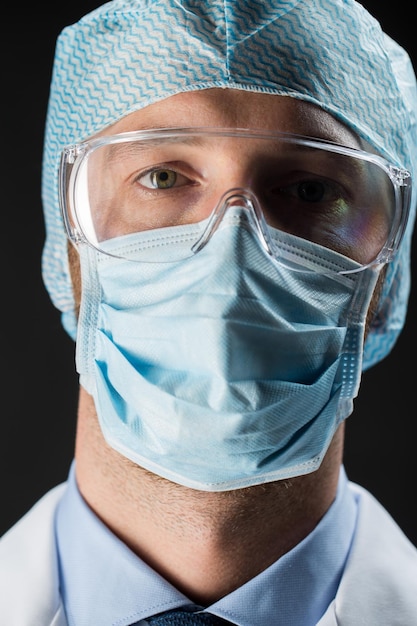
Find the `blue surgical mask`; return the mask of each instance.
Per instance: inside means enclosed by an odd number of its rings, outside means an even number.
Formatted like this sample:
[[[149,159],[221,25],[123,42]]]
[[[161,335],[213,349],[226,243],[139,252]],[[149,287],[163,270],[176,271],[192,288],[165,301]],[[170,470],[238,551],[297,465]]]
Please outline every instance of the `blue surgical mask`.
[[[188,239],[190,226],[174,227],[171,244],[146,231],[130,236],[128,242],[109,242],[109,252],[117,255],[117,245],[127,245],[133,256],[146,246],[159,247],[156,262],[134,262],[101,253],[86,245],[80,248],[84,295],[81,308],[77,346],[77,367],[82,385],[93,395],[103,436],[112,447],[137,464],[176,483],[204,491],[225,491],[310,473],[318,468],[338,426],[350,413],[359,386],[366,314],[378,274],[374,267],[351,273],[330,273],[336,267],[347,272],[357,269],[356,263],[332,251],[278,231],[272,231],[275,245],[292,252],[287,265],[277,262],[265,250],[253,230],[230,212],[205,247],[192,257],[172,262],[172,249]]]

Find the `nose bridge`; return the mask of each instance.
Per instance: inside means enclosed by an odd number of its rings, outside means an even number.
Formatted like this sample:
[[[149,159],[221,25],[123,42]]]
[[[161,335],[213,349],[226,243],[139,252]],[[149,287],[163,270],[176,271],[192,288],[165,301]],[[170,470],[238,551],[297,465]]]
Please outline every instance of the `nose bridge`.
[[[230,211],[237,210],[240,219],[235,222],[240,227],[250,228],[258,238],[263,248],[270,254],[272,254],[270,241],[269,230],[259,200],[253,190],[249,188],[239,187],[233,187],[224,192],[220,198],[209,219],[207,226],[202,235],[193,247],[193,252],[197,252],[203,248],[214,234],[224,219],[229,215]]]
[[[267,187],[275,177],[277,171],[281,169],[287,158],[288,146],[280,137],[266,136],[262,134],[248,136],[244,134],[224,137],[212,147],[217,159],[217,166],[215,171],[217,196],[215,212],[217,221],[221,221],[229,210],[234,207],[243,209],[250,220],[252,216],[258,224],[262,231],[270,232],[266,222],[270,223],[269,215]]]
[[[226,216],[227,212],[234,208],[238,209],[242,209],[242,215],[249,220],[256,218],[256,220],[264,220],[263,213],[259,199],[252,188],[248,187],[232,187],[223,193],[219,200],[214,212],[220,221]]]
[[[226,209],[233,206],[238,207],[240,206],[249,210],[253,209],[257,202],[256,196],[253,190],[248,187],[234,187],[224,192],[220,200],[220,203],[224,203]]]

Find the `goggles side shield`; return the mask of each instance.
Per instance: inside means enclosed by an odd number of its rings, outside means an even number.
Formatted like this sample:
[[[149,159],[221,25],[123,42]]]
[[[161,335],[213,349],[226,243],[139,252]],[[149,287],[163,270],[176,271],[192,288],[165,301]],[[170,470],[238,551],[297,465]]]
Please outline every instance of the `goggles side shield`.
[[[147,130],[100,137],[63,149],[60,167],[60,204],[69,237],[74,244],[85,243],[106,254],[129,258],[129,243],[141,232],[147,242],[137,260],[159,261],[152,243],[152,237],[181,238],[182,244],[174,248],[172,261],[194,255],[206,245],[231,207],[239,207],[269,254],[280,261],[280,255],[274,244],[273,232],[280,231],[340,253],[358,264],[358,269],[390,261],[399,245],[407,221],[411,192],[411,177],[408,171],[391,164],[380,156],[329,142],[283,133],[268,134],[256,131],[228,129],[194,128]]]

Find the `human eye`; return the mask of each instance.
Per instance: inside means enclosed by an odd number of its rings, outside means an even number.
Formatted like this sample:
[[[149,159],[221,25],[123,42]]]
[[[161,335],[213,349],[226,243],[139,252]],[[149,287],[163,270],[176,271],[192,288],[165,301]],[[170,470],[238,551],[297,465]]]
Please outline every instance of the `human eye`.
[[[192,180],[172,167],[158,166],[141,173],[136,176],[136,182],[148,189],[162,190],[185,186],[185,185],[192,184]]]
[[[311,241],[332,247],[341,247],[333,241],[339,238],[339,234],[345,231],[355,212],[355,200],[353,191],[350,187],[345,185],[343,180],[338,180],[312,172],[287,172],[268,187],[269,191],[266,200],[268,208],[266,219],[271,226],[285,231]]]
[[[310,207],[318,210],[338,206],[346,200],[346,192],[339,183],[322,178],[312,177],[303,177],[298,180],[287,184],[281,185],[275,189],[275,193],[292,202],[297,204],[300,208],[309,209],[309,205],[314,205]]]

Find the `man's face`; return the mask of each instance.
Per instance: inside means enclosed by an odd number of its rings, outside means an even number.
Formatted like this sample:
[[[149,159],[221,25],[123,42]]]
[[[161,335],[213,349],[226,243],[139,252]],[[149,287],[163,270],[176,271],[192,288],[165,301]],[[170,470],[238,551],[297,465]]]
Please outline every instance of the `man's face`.
[[[109,149],[97,150],[89,160],[89,193],[95,230],[98,242],[134,232],[201,221],[208,217],[225,192],[232,189],[249,189],[255,194],[269,225],[333,249],[363,264],[373,261],[386,241],[391,211],[389,179],[376,167],[355,159],[323,150],[296,147],[271,139],[219,137],[149,142],[145,151],[144,144],[113,144]],[[224,89],[212,89],[175,95],[130,114],[107,129],[101,135],[113,135],[133,131],[169,128],[229,128],[262,131],[267,138],[269,133],[286,133],[329,141],[353,148],[363,148],[358,137],[344,125],[314,105],[289,97]]]

